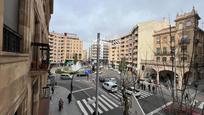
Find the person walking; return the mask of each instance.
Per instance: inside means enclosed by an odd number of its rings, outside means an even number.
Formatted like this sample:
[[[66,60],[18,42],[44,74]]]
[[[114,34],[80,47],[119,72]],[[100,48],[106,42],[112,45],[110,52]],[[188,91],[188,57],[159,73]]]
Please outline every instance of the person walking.
[[[143,87],[144,85],[144,90],[146,90],[146,85],[144,83]]]
[[[60,112],[63,108],[63,103],[64,103],[62,99],[63,98],[60,98],[59,102],[58,106],[59,104],[59,110]]]
[[[148,85],[149,93],[151,90],[150,84]]]
[[[54,94],[54,86],[51,87],[52,94]]]
[[[70,92],[68,96],[67,97],[69,105],[72,99],[72,96]]]
[[[155,86],[153,84],[152,88],[153,94],[155,91]]]

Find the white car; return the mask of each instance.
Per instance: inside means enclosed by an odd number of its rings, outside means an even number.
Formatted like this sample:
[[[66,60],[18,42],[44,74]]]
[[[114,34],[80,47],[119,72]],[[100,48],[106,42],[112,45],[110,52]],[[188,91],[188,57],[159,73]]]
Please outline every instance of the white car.
[[[141,92],[139,90],[135,89],[133,88],[135,87],[129,87],[125,90],[125,94],[126,93],[130,95],[134,94],[136,97],[140,97],[141,96]]]
[[[107,78],[106,77],[105,82],[112,82],[116,84],[117,82],[116,78]]]
[[[118,89],[117,84],[116,84],[112,82],[104,82],[102,86],[103,86],[103,88],[111,92],[116,92]]]

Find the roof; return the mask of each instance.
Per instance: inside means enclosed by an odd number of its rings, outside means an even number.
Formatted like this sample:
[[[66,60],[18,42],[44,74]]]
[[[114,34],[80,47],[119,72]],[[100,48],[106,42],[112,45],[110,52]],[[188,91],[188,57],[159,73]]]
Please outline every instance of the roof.
[[[109,82],[105,82],[103,83],[107,83],[111,85],[117,85],[117,84],[111,81],[107,81]]]

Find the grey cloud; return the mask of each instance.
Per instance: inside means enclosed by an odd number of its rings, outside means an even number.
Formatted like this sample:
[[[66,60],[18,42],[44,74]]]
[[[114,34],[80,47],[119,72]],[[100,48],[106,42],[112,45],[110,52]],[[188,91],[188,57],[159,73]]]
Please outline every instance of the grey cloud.
[[[79,36],[84,42],[85,49],[89,47],[88,46],[96,37],[96,32],[101,32],[102,37],[109,38],[126,34],[133,28],[133,26],[140,22],[148,20],[160,20],[164,17],[170,16],[172,23],[175,18],[176,14],[179,13],[191,11],[194,5],[202,19],[204,15],[203,7],[204,1],[200,0],[201,1],[189,0],[188,1],[182,0],[55,0],[54,7],[54,14],[51,20],[51,26],[50,31],[54,31],[62,33],[65,32],[75,33],[79,35]]]

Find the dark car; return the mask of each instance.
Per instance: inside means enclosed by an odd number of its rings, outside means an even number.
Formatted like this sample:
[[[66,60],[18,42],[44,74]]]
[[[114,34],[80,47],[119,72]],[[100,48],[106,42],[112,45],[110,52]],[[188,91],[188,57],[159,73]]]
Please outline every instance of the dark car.
[[[105,81],[105,77],[99,76],[99,80],[100,82],[104,82]]]

